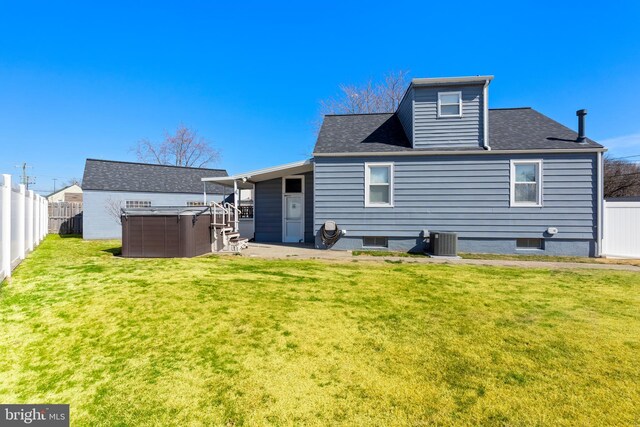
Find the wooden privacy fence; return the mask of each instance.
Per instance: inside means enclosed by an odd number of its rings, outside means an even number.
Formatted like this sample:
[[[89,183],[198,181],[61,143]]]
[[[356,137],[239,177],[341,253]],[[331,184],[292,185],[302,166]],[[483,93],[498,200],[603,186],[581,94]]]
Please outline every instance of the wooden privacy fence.
[[[640,258],[640,201],[629,201],[622,199],[618,200],[612,199],[610,200],[605,200],[603,204],[603,256],[622,257]]]
[[[25,258],[27,253],[33,250],[47,234],[47,200],[31,191],[27,191],[24,185],[14,186],[11,181],[11,174],[0,175],[0,281],[6,277],[10,277],[13,269]]]
[[[83,214],[83,204],[79,202],[54,202],[49,204],[49,233],[61,234],[82,234]]]

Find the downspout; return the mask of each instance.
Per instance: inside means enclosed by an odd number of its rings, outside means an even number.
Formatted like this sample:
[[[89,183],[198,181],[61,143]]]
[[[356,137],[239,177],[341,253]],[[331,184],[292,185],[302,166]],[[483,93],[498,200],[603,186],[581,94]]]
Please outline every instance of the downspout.
[[[234,215],[234,232],[238,233],[239,229],[239,217],[238,213],[239,205],[239,199],[240,199],[239,195],[238,184],[237,180],[234,179],[233,183],[234,185],[233,189],[234,193],[233,197]]]
[[[483,89],[483,133],[483,148],[488,151],[492,151],[489,142],[489,129],[488,96],[488,88],[490,81],[486,79]]]
[[[207,204],[207,200],[206,185],[206,181],[203,181],[203,202],[206,207]]]
[[[604,201],[603,196],[603,152],[598,152],[597,155],[597,224],[597,245],[596,256],[600,258],[603,254],[602,252],[603,226],[603,205]]]

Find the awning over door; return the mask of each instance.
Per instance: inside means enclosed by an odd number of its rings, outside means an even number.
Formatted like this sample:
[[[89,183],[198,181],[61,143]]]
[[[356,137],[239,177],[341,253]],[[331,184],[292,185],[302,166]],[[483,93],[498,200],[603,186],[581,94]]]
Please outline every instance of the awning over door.
[[[277,166],[224,177],[208,177],[202,178],[202,182],[212,182],[231,187],[235,186],[239,189],[249,189],[253,188],[253,183],[264,181],[291,175],[302,174],[313,170],[313,164],[311,159],[301,161]]]

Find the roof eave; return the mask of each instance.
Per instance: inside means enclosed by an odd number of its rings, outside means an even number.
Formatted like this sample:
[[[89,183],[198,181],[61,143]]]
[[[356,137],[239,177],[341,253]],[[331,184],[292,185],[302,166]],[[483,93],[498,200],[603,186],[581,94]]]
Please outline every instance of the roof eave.
[[[493,80],[494,76],[492,75],[486,75],[482,76],[468,76],[458,77],[436,78],[413,78],[410,85],[417,87],[430,86],[447,86],[458,85],[481,84],[489,84]]]
[[[300,173],[312,170],[312,159],[307,159],[307,160],[289,163],[268,168],[261,169],[233,175],[225,177],[207,177],[200,179],[204,182],[212,182],[224,185],[232,185],[234,181],[245,181],[249,180],[254,181],[260,181],[270,179],[266,177],[285,175],[292,172],[295,173]]]
[[[375,156],[427,156],[450,155],[483,155],[506,154],[555,154],[574,153],[605,152],[608,150],[603,147],[591,147],[587,148],[557,149],[536,149],[514,150],[507,150],[493,149],[489,151],[483,149],[473,150],[461,150],[457,151],[449,150],[421,150],[401,151],[379,152],[354,152],[320,153],[313,153],[314,157],[352,157]]]

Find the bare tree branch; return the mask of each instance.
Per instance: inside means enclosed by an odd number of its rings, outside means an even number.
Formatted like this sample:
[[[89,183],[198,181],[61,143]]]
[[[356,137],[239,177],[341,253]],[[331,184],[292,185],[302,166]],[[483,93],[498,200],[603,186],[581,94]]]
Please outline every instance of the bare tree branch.
[[[617,159],[605,155],[604,164],[604,198],[640,196],[640,165],[625,160]]]
[[[376,83],[371,80],[362,85],[340,85],[340,92],[337,96],[329,98],[320,102],[321,110],[321,115],[332,114],[353,114],[395,112],[407,88],[407,83],[408,71],[403,70],[399,71],[393,71],[384,75],[382,81]]]
[[[198,135],[197,131],[180,124],[173,135],[165,131],[165,136],[163,141],[159,143],[154,143],[147,139],[140,140],[135,148],[136,155],[139,160],[158,164],[191,167],[203,167],[220,160],[220,153],[215,149],[211,145],[206,139]]]
[[[122,201],[117,200],[110,197],[108,197],[105,202],[105,207],[107,214],[115,220],[117,224],[121,225],[121,209],[123,206]]]
[[[62,186],[64,187],[68,187],[74,185],[81,185],[82,180],[74,177],[63,182]]]

